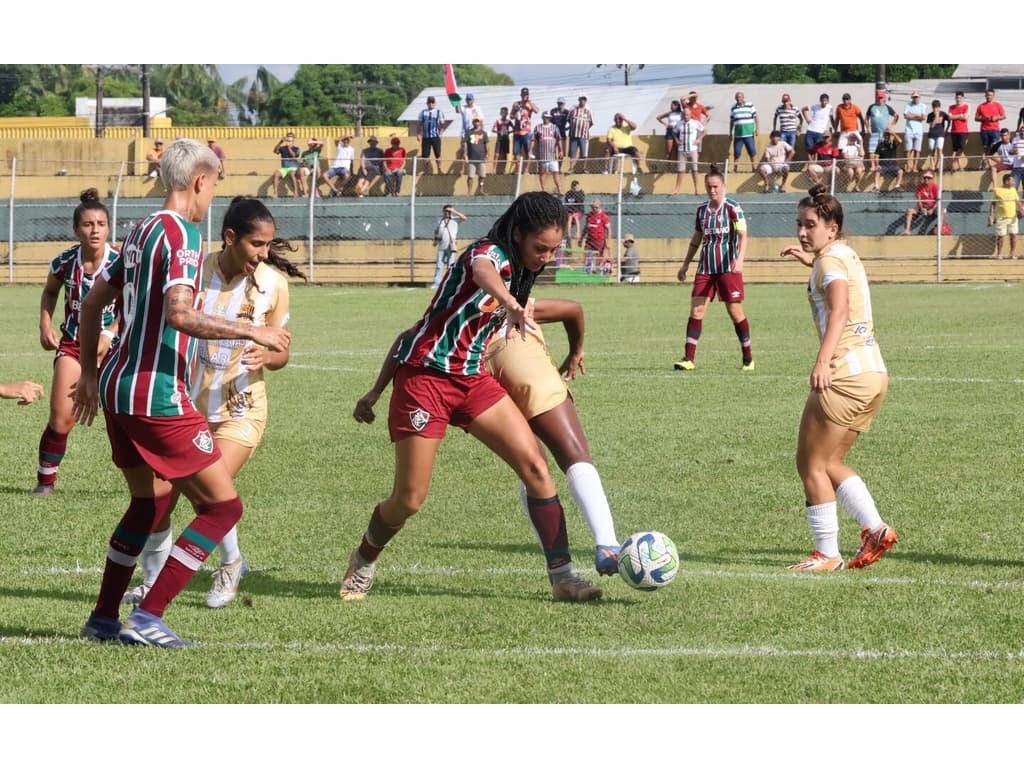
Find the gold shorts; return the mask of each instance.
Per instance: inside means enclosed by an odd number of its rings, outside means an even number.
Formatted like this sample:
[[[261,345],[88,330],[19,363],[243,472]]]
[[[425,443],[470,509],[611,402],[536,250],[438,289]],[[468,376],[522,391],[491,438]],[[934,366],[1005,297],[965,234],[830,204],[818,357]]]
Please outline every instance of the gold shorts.
[[[834,379],[831,386],[819,395],[819,401],[824,413],[829,420],[856,432],[865,432],[869,430],[873,419],[880,409],[886,396],[888,385],[888,375],[884,373],[869,372],[841,379]]]
[[[488,371],[502,386],[528,421],[559,406],[569,395],[568,387],[550,358],[545,345],[532,333],[527,333],[524,340],[517,330],[509,337],[494,336],[489,342],[485,357],[485,364]]]
[[[220,440],[228,440],[254,451],[261,441],[266,425],[265,421],[247,418],[233,418],[224,421],[210,422],[210,429],[215,439]]]

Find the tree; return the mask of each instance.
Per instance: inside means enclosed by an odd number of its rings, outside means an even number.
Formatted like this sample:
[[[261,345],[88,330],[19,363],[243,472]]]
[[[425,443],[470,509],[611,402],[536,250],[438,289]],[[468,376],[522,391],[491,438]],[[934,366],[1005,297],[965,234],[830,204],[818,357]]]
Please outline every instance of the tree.
[[[717,64],[712,67],[713,81],[720,84],[798,83],[808,83],[875,82],[878,65],[872,64]],[[904,82],[916,79],[936,79],[952,77],[956,64],[886,64],[887,79],[891,82]]]

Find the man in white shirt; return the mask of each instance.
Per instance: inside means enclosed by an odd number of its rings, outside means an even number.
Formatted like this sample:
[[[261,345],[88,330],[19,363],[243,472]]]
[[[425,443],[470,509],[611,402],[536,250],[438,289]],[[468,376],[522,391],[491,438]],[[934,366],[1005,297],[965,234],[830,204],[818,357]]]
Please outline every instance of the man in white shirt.
[[[905,150],[907,158],[907,172],[915,173],[918,169],[924,134],[924,128],[928,110],[921,101],[919,92],[914,91],[911,96],[911,101],[906,106],[904,111],[905,127]]]
[[[834,108],[830,103],[829,94],[822,93],[819,98],[820,103],[802,108],[802,115],[807,125],[805,140],[806,149],[809,156],[813,153],[814,148],[824,140],[825,135],[830,133],[834,115]]]
[[[339,196],[350,178],[352,166],[354,159],[354,149],[351,145],[350,136],[346,136],[335,139],[336,153],[332,166],[325,171],[320,172],[318,181],[325,183],[331,190],[331,196]],[[337,177],[338,181],[334,181]]]

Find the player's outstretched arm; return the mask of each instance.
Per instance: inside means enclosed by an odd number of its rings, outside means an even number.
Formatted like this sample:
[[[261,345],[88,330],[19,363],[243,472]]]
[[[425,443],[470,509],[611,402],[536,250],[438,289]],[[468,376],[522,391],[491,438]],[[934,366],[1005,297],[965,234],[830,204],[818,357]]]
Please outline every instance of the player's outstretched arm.
[[[273,351],[282,351],[287,349],[290,343],[291,334],[284,328],[266,326],[253,326],[231,321],[202,312],[194,308],[194,292],[190,286],[182,284],[173,286],[167,290],[164,300],[164,308],[165,320],[172,328],[197,338],[210,339],[248,339]]]
[[[538,323],[562,322],[569,342],[569,352],[558,370],[568,379],[575,379],[577,371],[585,376],[584,355],[584,335],[585,323],[582,305],[572,300],[540,298],[533,301],[533,317]]]
[[[393,378],[398,366],[398,363],[395,356],[400,345],[412,332],[411,327],[398,335],[391,346],[382,364],[376,380],[372,388],[358,400],[353,413],[355,420],[362,423],[373,423],[375,419],[373,407],[381,395]]]

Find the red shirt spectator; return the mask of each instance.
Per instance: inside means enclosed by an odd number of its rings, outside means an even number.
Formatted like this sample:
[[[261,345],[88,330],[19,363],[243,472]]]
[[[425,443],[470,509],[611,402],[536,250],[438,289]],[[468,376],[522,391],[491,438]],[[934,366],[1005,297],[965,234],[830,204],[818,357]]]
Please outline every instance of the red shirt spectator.
[[[393,143],[384,152],[384,164],[386,169],[390,171],[395,171],[404,168],[405,163],[405,159],[407,155],[405,148],[397,144]],[[393,138],[392,142],[396,141]]]
[[[915,190],[915,196],[917,199],[922,213],[931,215],[930,214],[934,213],[938,203],[939,195],[939,188],[930,175],[925,175],[922,181]]]
[[[583,236],[580,240],[580,246],[585,241],[585,249],[603,253],[607,247],[607,240],[610,235],[610,221],[607,215],[603,210],[599,201],[594,201],[591,205],[591,210],[586,217]]]

